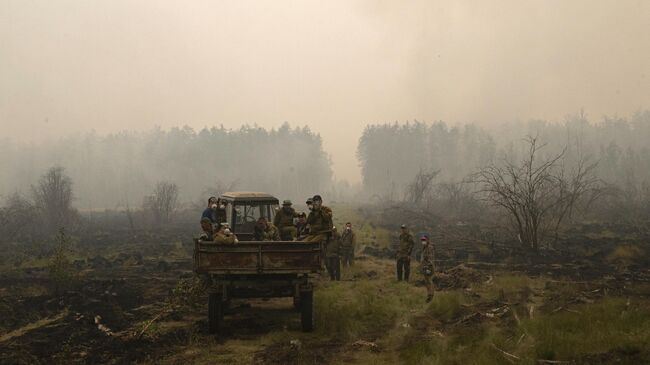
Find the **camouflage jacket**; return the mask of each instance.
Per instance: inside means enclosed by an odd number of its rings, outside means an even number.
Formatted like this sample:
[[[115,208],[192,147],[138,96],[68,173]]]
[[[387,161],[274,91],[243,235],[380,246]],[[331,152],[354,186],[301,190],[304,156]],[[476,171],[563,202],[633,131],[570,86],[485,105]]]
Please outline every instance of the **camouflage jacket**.
[[[276,227],[281,228],[294,225],[293,219],[300,215],[291,207],[288,212],[285,208],[282,208],[277,211],[273,222]]]
[[[399,245],[397,253],[397,258],[405,258],[410,257],[415,244],[413,236],[411,233],[401,233],[399,237]]]
[[[429,245],[424,246],[422,251],[421,254],[421,266],[425,267],[429,267],[433,272],[435,255],[434,249],[432,243],[427,244]]]
[[[268,223],[265,230],[261,230],[259,226],[255,226],[254,238],[259,241],[281,241],[280,236],[278,228],[274,224]]]
[[[356,244],[356,234],[351,229],[350,231],[344,230],[342,234],[341,235],[341,247],[343,250],[350,251],[354,251]]]
[[[214,241],[215,243],[224,244],[233,244],[237,242],[237,237],[233,234],[227,235],[223,233],[218,232],[214,237]]]
[[[315,210],[310,212],[307,218],[307,224],[309,224],[310,230],[310,234],[314,235],[324,233],[331,232],[333,225],[333,217],[332,210],[325,206],[321,206],[320,210]]]

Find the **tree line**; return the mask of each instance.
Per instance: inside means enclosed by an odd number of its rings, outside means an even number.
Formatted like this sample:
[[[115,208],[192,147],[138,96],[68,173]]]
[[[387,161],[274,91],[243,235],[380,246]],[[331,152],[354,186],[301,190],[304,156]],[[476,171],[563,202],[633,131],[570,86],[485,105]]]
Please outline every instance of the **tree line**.
[[[364,189],[370,197],[389,204],[390,217],[413,218],[422,226],[432,229],[442,223],[463,222],[480,223],[505,228],[508,238],[534,249],[557,242],[561,231],[577,220],[632,223],[640,229],[650,228],[650,132],[650,111],[636,113],[629,118],[605,117],[599,122],[591,123],[583,112],[567,117],[563,124],[536,120],[526,123],[502,125],[488,130],[471,125],[449,127],[443,122],[428,124],[420,122],[379,124],[368,126],[360,140],[358,154],[362,169]]]
[[[0,170],[10,172],[0,178],[0,194],[7,197],[16,192],[29,194],[29,188],[45,171],[54,166],[62,167],[75,185],[75,206],[82,210],[105,209],[122,209],[141,206],[147,200],[160,181],[174,183],[178,188],[178,199],[182,202],[201,202],[220,188],[235,188],[241,190],[261,190],[270,191],[283,197],[303,198],[328,187],[332,177],[329,157],[323,149],[320,136],[307,128],[293,128],[284,123],[280,128],[269,130],[255,126],[244,126],[235,130],[219,127],[207,128],[197,131],[187,127],[165,130],[158,128],[145,132],[123,132],[102,136],[95,133],[71,136],[41,144],[22,144],[6,141],[0,145]]]
[[[361,168],[364,189],[371,194],[400,201],[407,194],[406,187],[420,171],[437,172],[436,180],[447,182],[461,181],[481,167],[502,159],[521,160],[528,154],[528,146],[523,140],[530,136],[546,146],[540,153],[544,156],[552,156],[564,151],[565,163],[573,164],[586,157],[597,164],[595,174],[599,178],[617,188],[630,200],[640,200],[647,192],[650,182],[650,110],[634,114],[630,118],[606,117],[597,122],[591,122],[583,112],[567,117],[563,123],[554,123],[535,119],[525,123],[512,123],[495,126],[488,129],[471,124],[450,126],[443,122],[427,123],[417,121],[402,123],[389,123],[368,125],[360,138],[357,153]]]

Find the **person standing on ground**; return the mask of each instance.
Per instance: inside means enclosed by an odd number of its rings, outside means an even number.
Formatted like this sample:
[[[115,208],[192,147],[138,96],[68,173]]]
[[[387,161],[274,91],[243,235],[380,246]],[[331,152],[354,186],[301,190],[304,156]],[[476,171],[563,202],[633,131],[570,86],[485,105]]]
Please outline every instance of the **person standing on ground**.
[[[412,234],[408,230],[407,226],[403,223],[401,226],[401,232],[399,238],[399,243],[397,255],[397,280],[402,282],[402,277],[407,283],[410,275],[410,264],[411,256],[414,245],[414,239]]]
[[[340,257],[340,244],[341,238],[335,227],[332,227],[331,237],[330,237],[325,248],[326,262],[326,267],[330,275],[331,280],[341,281],[341,268]]]
[[[421,238],[421,242],[423,246],[421,254],[421,261],[420,270],[424,277],[427,290],[427,296],[426,301],[427,303],[431,301],[433,297],[434,291],[433,285],[434,261],[435,255],[433,245],[430,241],[429,236],[425,234]]]
[[[353,266],[354,262],[354,257],[356,246],[356,235],[352,228],[351,222],[347,222],[345,225],[345,229],[341,235],[341,244],[342,262],[342,266],[349,267]]]

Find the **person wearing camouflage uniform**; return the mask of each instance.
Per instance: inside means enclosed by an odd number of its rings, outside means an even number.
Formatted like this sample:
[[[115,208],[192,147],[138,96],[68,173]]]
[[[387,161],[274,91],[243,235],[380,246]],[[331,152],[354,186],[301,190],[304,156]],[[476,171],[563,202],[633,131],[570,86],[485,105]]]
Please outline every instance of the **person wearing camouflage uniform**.
[[[260,217],[257,222],[254,229],[254,236],[255,240],[260,241],[280,241],[280,236],[277,227],[271,223],[267,221],[265,217]]]
[[[320,195],[315,195],[312,200],[311,211],[308,216],[306,222],[309,226],[309,233],[304,241],[309,242],[326,242],[329,238],[331,234],[333,226],[333,217],[332,210],[328,207],[322,205],[322,199]]]
[[[345,229],[341,235],[340,241],[341,249],[342,262],[342,266],[347,267],[353,266],[354,262],[354,256],[356,245],[356,233],[352,230],[352,226],[350,222],[346,222]]]
[[[399,238],[399,244],[397,254],[397,280],[402,282],[402,278],[408,282],[410,274],[410,262],[411,256],[414,246],[414,239],[412,234],[408,231],[407,226],[403,224],[401,227],[401,232]]]
[[[330,275],[330,279],[333,280],[340,281],[341,279],[340,247],[340,236],[336,229],[336,227],[332,227],[331,236],[327,243],[325,247],[326,267]]]
[[[434,267],[434,262],[435,256],[433,244],[431,243],[428,234],[421,237],[422,248],[420,270],[425,279],[425,283],[427,290],[427,296],[426,301],[427,303],[431,301],[433,297],[434,291],[432,277],[433,279]]]
[[[225,244],[234,244],[239,242],[235,234],[230,231],[228,223],[222,222],[219,227],[219,231],[215,234],[214,239],[214,243]]]
[[[277,211],[274,218],[274,224],[277,228],[279,230],[281,239],[287,241],[295,240],[297,236],[297,230],[294,224],[294,218],[298,218],[299,215],[292,206],[292,202],[289,200],[283,200],[282,208]]]

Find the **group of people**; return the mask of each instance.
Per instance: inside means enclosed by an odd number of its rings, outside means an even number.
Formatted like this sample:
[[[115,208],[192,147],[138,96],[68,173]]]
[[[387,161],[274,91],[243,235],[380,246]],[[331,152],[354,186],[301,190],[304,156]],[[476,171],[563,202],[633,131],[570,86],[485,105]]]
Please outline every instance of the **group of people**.
[[[342,233],[333,225],[333,213],[331,208],[324,206],[321,195],[316,195],[305,202],[309,210],[308,216],[303,212],[299,213],[293,208],[291,200],[284,200],[281,208],[276,211],[273,222],[264,217],[260,217],[255,224],[253,238],[258,241],[290,241],[323,242],[325,253],[325,265],[330,276],[331,280],[341,281],[341,266],[348,267],[353,267],[356,244],[356,235],[352,228],[351,222],[346,223]],[[205,240],[232,244],[238,242],[237,236],[231,231],[226,219],[226,202],[211,196],[208,201],[208,206],[202,215],[201,226],[204,232],[201,238]],[[409,231],[407,226],[403,224],[400,231],[398,248],[396,258],[396,266],[397,280],[408,282],[410,275],[410,264],[415,242],[413,234]],[[420,266],[420,270],[424,278],[427,291],[427,303],[433,299],[434,248],[428,234],[424,234],[419,238],[422,245]]]
[[[226,206],[227,202],[221,200],[215,197],[210,197],[208,200],[208,207],[203,211],[200,222],[203,233],[200,237],[201,240],[212,241],[219,243],[233,244],[238,242],[237,236],[231,231],[229,225],[226,221]]]
[[[347,222],[342,233],[339,232],[336,227],[332,227],[332,233],[326,241],[325,251],[326,267],[330,276],[331,280],[341,281],[341,267],[350,267],[354,265],[354,256],[356,244],[356,235],[352,228],[351,222]]]
[[[396,258],[396,264],[397,280],[408,282],[410,274],[410,264],[413,251],[415,244],[415,240],[412,233],[408,229],[406,225],[402,224],[399,239],[399,243]],[[425,285],[427,289],[427,295],[426,302],[430,302],[433,296],[434,252],[434,248],[432,243],[428,234],[424,234],[419,238],[422,245],[420,265],[420,271],[425,280]]]
[[[303,212],[299,213],[294,209],[290,200],[284,200],[281,208],[277,209],[272,222],[263,216],[258,218],[253,229],[253,239],[257,241],[290,241],[319,242],[323,243],[326,267],[332,280],[341,280],[341,265],[349,267],[354,264],[354,254],[356,246],[356,236],[350,221],[346,223],[343,232],[339,232],[333,223],[333,213],[331,209],[324,205],[320,194],[307,199],[306,204],[309,210],[308,215]],[[238,242],[237,236],[231,231],[226,219],[226,210],[227,202],[211,196],[208,201],[208,206],[203,212],[201,219],[201,225],[203,232],[200,239],[222,243],[234,243]]]

